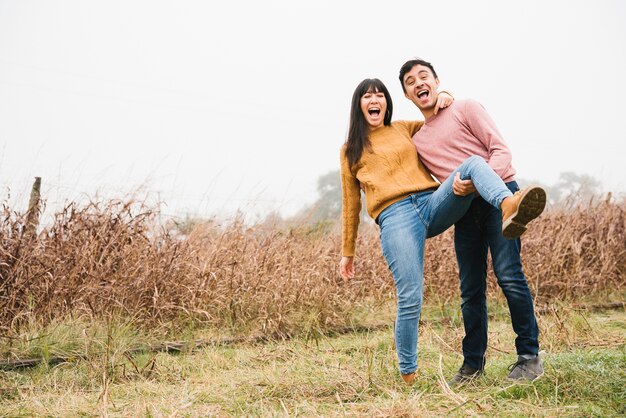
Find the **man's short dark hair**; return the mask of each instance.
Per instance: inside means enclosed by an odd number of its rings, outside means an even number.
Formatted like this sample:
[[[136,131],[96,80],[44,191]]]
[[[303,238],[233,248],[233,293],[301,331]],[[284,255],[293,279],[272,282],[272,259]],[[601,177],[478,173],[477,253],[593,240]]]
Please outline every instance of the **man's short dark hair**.
[[[408,61],[403,64],[400,70],[399,77],[400,82],[404,93],[406,92],[404,85],[404,76],[410,71],[417,65],[421,65],[430,69],[434,77],[438,78],[437,74],[434,68],[431,63],[421,59],[417,58]]]

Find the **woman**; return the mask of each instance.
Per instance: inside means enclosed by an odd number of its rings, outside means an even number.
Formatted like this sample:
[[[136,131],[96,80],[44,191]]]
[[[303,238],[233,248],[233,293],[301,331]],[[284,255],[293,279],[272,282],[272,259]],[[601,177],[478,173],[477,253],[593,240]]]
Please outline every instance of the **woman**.
[[[474,196],[455,196],[452,189],[456,173],[463,179],[471,179],[482,198],[502,211],[505,220],[522,213],[526,223],[541,213],[532,202],[545,192],[539,188],[532,188],[514,196],[499,177],[482,158],[475,156],[468,158],[441,186],[435,181],[419,160],[411,136],[423,125],[422,121],[391,121],[393,107],[390,95],[384,84],[378,79],[366,79],[357,86],[352,98],[349,133],[341,152],[342,206],[342,258],[340,264],[340,274],[345,280],[354,277],[355,271],[353,262],[361,206],[360,197],[361,187],[365,191],[367,212],[380,227],[381,248],[394,280],[397,296],[397,311],[395,337],[400,370],[403,380],[410,384],[414,382],[417,363],[418,323],[421,310],[423,287],[423,261],[425,240],[444,231],[462,217],[469,207]]]

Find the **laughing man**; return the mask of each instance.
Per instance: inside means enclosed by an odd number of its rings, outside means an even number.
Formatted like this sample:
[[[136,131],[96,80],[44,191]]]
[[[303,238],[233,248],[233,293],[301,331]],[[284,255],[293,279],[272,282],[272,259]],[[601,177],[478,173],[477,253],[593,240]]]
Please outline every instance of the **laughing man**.
[[[464,360],[458,372],[448,383],[454,385],[465,383],[482,375],[484,370],[488,336],[487,327],[486,282],[488,248],[491,252],[494,272],[499,286],[507,299],[513,328],[517,335],[515,342],[518,358],[510,368],[509,379],[517,381],[532,381],[544,374],[539,355],[538,328],[534,312],[532,297],[522,269],[520,253],[521,245],[520,239],[508,239],[502,235],[502,213],[477,195],[466,215],[455,224],[455,247],[460,274],[461,304],[465,333],[462,345]],[[412,137],[421,160],[428,169],[440,182],[446,179],[461,162],[471,155],[482,156],[514,194],[519,188],[514,178],[515,171],[511,164],[511,153],[492,119],[481,105],[473,100],[457,100],[447,108],[441,109],[435,114],[439,82],[436,72],[430,63],[420,59],[409,60],[401,67],[399,77],[405,96],[420,109],[425,119],[425,125]],[[466,195],[476,191],[471,181],[456,177],[454,191],[457,195]],[[537,205],[545,205],[545,194],[538,198]]]

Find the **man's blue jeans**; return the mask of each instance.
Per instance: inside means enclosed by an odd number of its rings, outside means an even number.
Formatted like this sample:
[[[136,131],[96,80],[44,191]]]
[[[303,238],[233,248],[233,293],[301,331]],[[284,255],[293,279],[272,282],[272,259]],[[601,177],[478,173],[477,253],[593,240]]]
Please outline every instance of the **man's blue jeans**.
[[[481,157],[473,156],[464,161],[436,191],[418,192],[385,208],[377,218],[380,229],[381,246],[395,283],[398,305],[395,332],[396,347],[401,374],[410,374],[417,369],[418,324],[421,311],[423,288],[423,264],[425,240],[442,232],[462,218],[469,208],[474,196],[455,196],[452,190],[453,178],[456,172],[460,172],[463,179],[471,179],[479,192],[494,208],[499,208],[502,200],[512,194],[502,181]]]
[[[533,300],[522,269],[520,253],[521,247],[520,239],[510,240],[503,237],[501,232],[502,224],[501,212],[479,197],[473,200],[468,211],[455,225],[455,248],[459,267],[462,304],[461,306],[465,331],[465,336],[462,343],[464,359],[464,364],[476,369],[484,369],[488,335],[486,294],[487,260],[488,247],[491,252],[493,267],[498,283],[508,302],[513,329],[517,335],[515,342],[518,355],[527,355],[536,356],[539,350],[538,337],[539,332],[534,313]],[[513,193],[519,189],[515,181],[505,184]]]

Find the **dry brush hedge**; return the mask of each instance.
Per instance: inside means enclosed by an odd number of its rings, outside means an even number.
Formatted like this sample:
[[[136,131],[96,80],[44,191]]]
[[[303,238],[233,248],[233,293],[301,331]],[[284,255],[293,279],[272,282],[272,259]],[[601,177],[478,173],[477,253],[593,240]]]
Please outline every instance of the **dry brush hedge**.
[[[390,275],[381,254],[376,227],[364,225],[358,243],[358,278],[349,282],[342,281],[337,274],[340,246],[338,227],[326,232],[314,227],[276,228],[260,225],[247,226],[238,220],[222,226],[210,221],[200,225],[187,235],[176,234],[176,229],[157,227],[157,213],[139,203],[110,201],[79,207],[72,203],[56,215],[53,223],[32,240],[24,234],[25,217],[5,208],[0,223],[0,328],[11,329],[32,317],[44,323],[65,315],[87,314],[97,317],[122,314],[141,322],[149,323],[192,319],[232,330],[279,335],[315,328],[322,329],[345,325],[360,306],[371,307],[393,298],[394,292]],[[535,222],[523,240],[524,267],[536,299],[544,302],[559,298],[570,298],[611,290],[622,290],[626,282],[626,204],[607,202],[577,207],[566,211],[550,211]],[[435,295],[446,298],[458,298],[458,282],[451,230],[428,241],[426,252],[426,298]],[[490,291],[496,290],[494,278],[490,277]]]

